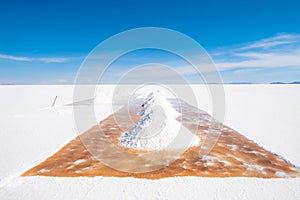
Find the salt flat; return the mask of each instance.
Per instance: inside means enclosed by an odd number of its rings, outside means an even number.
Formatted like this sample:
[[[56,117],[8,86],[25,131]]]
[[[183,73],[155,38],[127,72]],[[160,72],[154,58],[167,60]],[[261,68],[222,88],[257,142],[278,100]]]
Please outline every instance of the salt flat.
[[[40,199],[50,200],[55,199],[108,199],[183,199],[220,199],[224,200],[231,199],[235,200],[246,199],[300,199],[300,179],[276,179],[236,178],[216,179],[210,178],[188,177],[155,180],[151,180],[128,178],[104,178],[100,177],[94,178],[60,178],[38,177],[23,177],[6,186],[4,189],[0,188],[0,197],[7,200]]]
[[[72,113],[72,107],[60,106],[72,102],[73,86],[0,86],[1,97],[0,102],[0,119],[1,123],[0,132],[0,199],[91,199],[103,196],[118,199],[126,198],[135,199],[146,192],[150,192],[149,197],[172,198],[172,195],[199,199],[199,195],[203,198],[207,197],[211,199],[221,197],[229,199],[240,198],[250,199],[262,197],[266,199],[300,199],[300,179],[251,179],[241,178],[219,179],[208,179],[192,177],[165,179],[153,181],[128,178],[121,179],[113,178],[68,178],[18,177],[22,172],[38,163],[53,153],[77,135]],[[225,124],[258,143],[267,149],[286,158],[294,164],[300,165],[299,151],[300,129],[299,117],[300,111],[300,85],[225,85],[226,109]],[[206,87],[202,85],[194,85],[193,89],[197,95],[200,108],[210,113],[212,108]],[[97,107],[97,116],[99,120],[113,112],[107,102],[100,103]],[[114,86],[105,86],[107,96],[111,96]],[[56,95],[57,97],[56,107],[49,109]]]

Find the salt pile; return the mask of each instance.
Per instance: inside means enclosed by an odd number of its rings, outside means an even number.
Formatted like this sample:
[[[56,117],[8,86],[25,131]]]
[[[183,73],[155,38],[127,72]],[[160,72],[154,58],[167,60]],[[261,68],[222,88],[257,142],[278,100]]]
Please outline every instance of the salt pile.
[[[187,144],[190,146],[199,144],[199,138],[194,135],[179,123],[176,119],[177,117],[182,116],[172,106],[170,102],[158,92],[150,93],[142,106],[142,110],[138,113],[142,118],[135,126],[126,132],[123,133],[120,138],[120,142],[125,146],[131,148],[149,150],[160,150],[168,148],[186,148],[181,144],[174,144],[167,146],[172,143],[181,130],[187,137],[193,138],[192,144]]]

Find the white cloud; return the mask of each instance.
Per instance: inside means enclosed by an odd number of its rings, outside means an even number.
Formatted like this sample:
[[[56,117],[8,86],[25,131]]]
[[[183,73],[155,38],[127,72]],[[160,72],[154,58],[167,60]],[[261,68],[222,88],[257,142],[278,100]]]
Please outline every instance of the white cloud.
[[[20,57],[3,54],[0,54],[0,59],[14,60],[17,61],[31,61],[31,59],[27,57]]]
[[[212,55],[215,55],[215,60],[217,67],[221,70],[231,69],[238,68],[246,68],[244,69],[255,67],[253,68],[262,67],[274,68],[279,67],[300,67],[300,35],[292,34],[279,34],[279,35],[250,43],[233,47],[231,48],[229,47],[220,49]]]
[[[300,35],[294,34],[279,34],[273,37],[260,40],[246,45],[242,47],[238,48],[238,50],[246,50],[260,48],[266,49],[276,47],[282,45],[294,44],[300,41]]]
[[[293,53],[282,53],[284,54],[276,53],[252,53],[250,54],[239,54],[239,56],[243,57],[247,57],[248,59],[243,61],[229,62],[216,63],[216,64],[219,69],[230,68],[235,68],[246,67],[244,68],[251,67],[300,67],[300,59],[299,54]]]
[[[48,63],[60,63],[67,62],[71,60],[70,58],[56,57],[44,57],[40,58],[36,57],[30,57],[16,56],[4,54],[0,54],[0,59],[3,59],[17,61],[24,61],[28,62],[37,61]]]

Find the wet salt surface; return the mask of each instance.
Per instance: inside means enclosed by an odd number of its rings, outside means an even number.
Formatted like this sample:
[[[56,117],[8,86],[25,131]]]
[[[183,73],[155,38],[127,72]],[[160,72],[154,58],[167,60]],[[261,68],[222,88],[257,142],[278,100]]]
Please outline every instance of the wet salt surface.
[[[264,149],[228,127],[214,121],[208,114],[181,101],[179,109],[179,104],[173,105],[177,110],[181,109],[182,116],[178,121],[183,124],[186,128],[192,131],[196,130],[195,134],[199,137],[201,141],[207,142],[197,146],[189,147],[186,151],[182,152],[178,150],[163,150],[151,152],[140,151],[125,147],[121,144],[119,139],[124,130],[128,130],[136,124],[142,117],[136,115],[138,107],[129,108],[131,115],[129,120],[126,107],[100,122],[101,132],[99,126],[95,126],[72,141],[48,159],[31,169],[25,172],[24,176],[36,176],[34,175],[67,177],[90,176],[88,177],[101,176],[136,177],[140,178],[157,179],[166,177],[183,176],[222,177],[261,177],[266,178],[285,177],[295,177],[300,174],[295,167],[281,158]],[[207,156],[198,153],[202,150],[211,150],[206,145],[213,141],[217,138],[217,142]],[[213,120],[216,129],[212,135],[210,127]],[[115,118],[119,122],[123,123],[116,123]]]

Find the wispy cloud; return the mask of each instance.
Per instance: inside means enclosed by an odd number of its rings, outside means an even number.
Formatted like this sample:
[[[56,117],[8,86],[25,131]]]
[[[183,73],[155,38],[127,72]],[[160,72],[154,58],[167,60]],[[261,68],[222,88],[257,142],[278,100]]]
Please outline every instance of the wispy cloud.
[[[266,68],[289,67],[300,67],[300,35],[294,34],[279,34],[273,37],[264,39],[250,43],[239,45],[233,47],[229,47],[221,48],[216,51],[212,54],[214,59],[217,66],[220,70],[225,70],[237,68],[255,68],[259,67]]]
[[[269,38],[262,39],[257,41],[250,42],[243,44],[239,44],[227,47],[221,47],[217,49],[210,53],[219,71],[228,71],[226,70],[234,71],[241,73],[242,71],[249,72],[260,71],[258,70],[267,69],[289,67],[300,68],[300,34],[295,34],[281,33]],[[165,63],[175,69],[179,74],[187,76],[192,75],[198,73],[192,66],[185,63],[181,63],[176,60],[176,62]],[[197,67],[199,68],[200,73],[215,72],[215,69],[212,65],[199,63]]]
[[[273,37],[264,39],[248,44],[237,49],[238,50],[244,50],[255,49],[259,48],[266,49],[272,48],[284,45],[294,44],[299,42],[300,36],[300,35],[294,34],[279,34]]]
[[[298,50],[294,52],[284,53],[248,53],[234,54],[238,57],[242,58],[246,58],[246,59],[242,61],[238,61],[226,62],[216,63],[220,70],[221,69],[239,68],[260,67],[267,67],[271,68],[276,67],[300,67],[300,49],[296,49]]]
[[[238,79],[238,81],[255,81],[257,76],[263,73],[261,82],[268,77],[270,81],[282,79],[282,72],[286,73],[287,81],[300,73],[300,34],[281,33],[272,37],[237,45],[222,47],[216,49],[210,53],[216,65],[223,76],[227,76],[227,81],[232,82]],[[163,81],[167,79],[171,82],[176,82],[178,76],[182,76],[188,79],[195,77],[195,82],[199,79],[197,75],[198,71],[187,62],[181,59],[168,56],[159,56],[156,58],[154,53],[150,55],[148,51],[146,54],[139,54],[130,56],[116,61],[110,71],[108,70],[103,82],[113,82],[117,80],[133,66],[137,66],[145,64],[149,62],[153,63],[157,62],[168,66],[176,72],[172,73],[167,71],[148,69],[132,75],[132,80],[142,79],[145,74],[149,77],[154,77]],[[6,54],[0,54],[0,59],[22,62],[62,63],[70,62],[78,57],[38,57],[18,56]],[[119,52],[109,52],[98,57],[90,57],[91,60],[90,65],[95,63],[95,68],[101,66],[96,62],[101,62],[107,58],[113,57]],[[197,67],[199,66],[201,75],[206,73],[211,76],[216,72],[214,67],[208,64],[200,63]],[[62,79],[53,82],[63,84],[70,83],[70,81]],[[89,79],[94,76],[87,74],[85,78]],[[272,71],[276,74],[272,77]],[[190,56],[200,56],[196,54]],[[201,61],[201,56],[199,60]]]
[[[71,58],[57,57],[32,57],[16,56],[5,54],[0,54],[0,59],[3,59],[17,61],[22,61],[29,62],[38,61],[48,63],[62,63],[67,62],[71,60]]]

